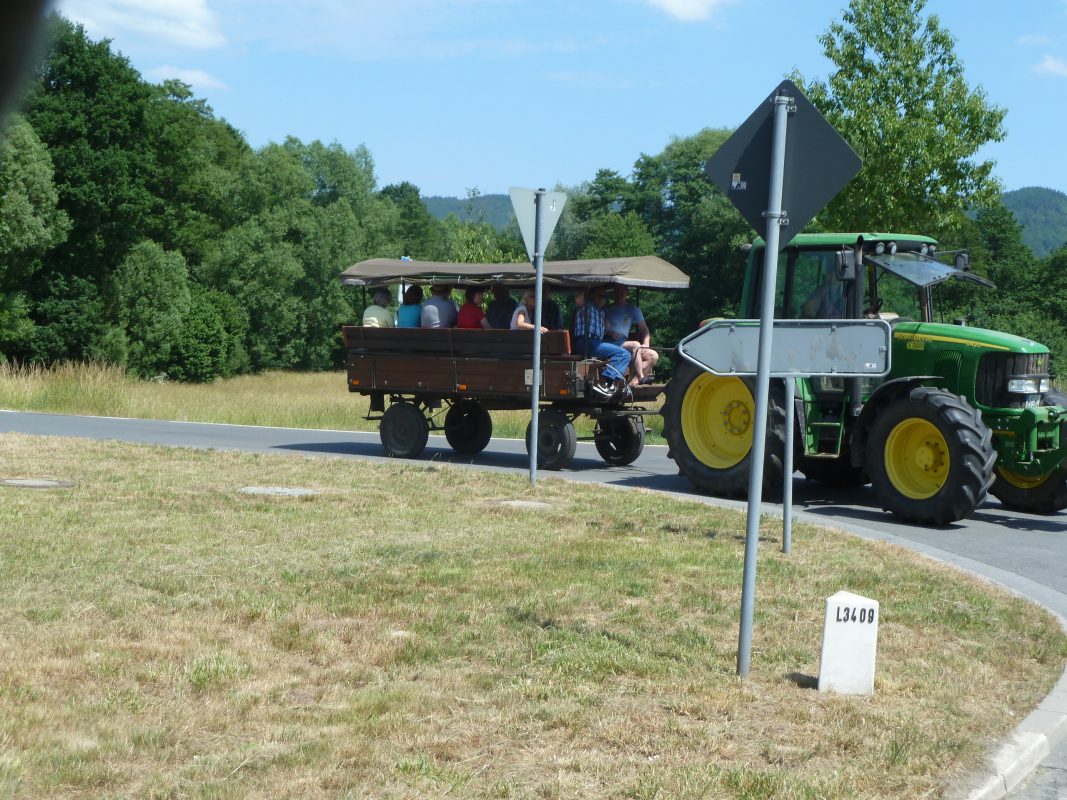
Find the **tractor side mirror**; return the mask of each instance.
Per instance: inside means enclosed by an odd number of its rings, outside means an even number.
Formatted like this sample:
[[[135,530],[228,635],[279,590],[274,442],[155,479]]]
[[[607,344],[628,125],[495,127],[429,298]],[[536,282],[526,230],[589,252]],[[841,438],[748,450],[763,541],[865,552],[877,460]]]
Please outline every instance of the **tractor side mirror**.
[[[955,255],[955,269],[962,271],[970,271],[971,266],[968,252],[960,252]]]
[[[856,261],[855,252],[850,250],[837,251],[835,264],[836,270],[836,276],[839,281],[851,281],[856,279]]]

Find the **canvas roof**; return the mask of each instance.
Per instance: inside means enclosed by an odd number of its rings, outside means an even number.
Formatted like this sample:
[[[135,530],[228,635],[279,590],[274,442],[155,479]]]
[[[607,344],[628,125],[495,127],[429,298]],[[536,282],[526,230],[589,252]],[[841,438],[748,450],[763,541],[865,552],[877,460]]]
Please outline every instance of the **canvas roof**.
[[[490,264],[476,264],[388,259],[372,259],[354,264],[339,275],[345,285],[368,287],[393,285],[401,282],[465,286],[501,284],[519,286],[533,284],[535,277],[534,268],[530,262]],[[620,284],[633,287],[657,289],[683,289],[689,286],[689,276],[656,255],[624,258],[559,261],[544,261],[544,282],[557,286],[575,288],[606,284]]]

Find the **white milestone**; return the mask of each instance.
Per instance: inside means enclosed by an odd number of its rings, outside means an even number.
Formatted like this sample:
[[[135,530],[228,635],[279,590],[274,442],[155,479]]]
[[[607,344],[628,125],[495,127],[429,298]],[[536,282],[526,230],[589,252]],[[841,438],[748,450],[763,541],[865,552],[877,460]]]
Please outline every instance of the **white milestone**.
[[[878,629],[880,610],[877,601],[844,591],[840,591],[826,600],[826,608],[818,689],[843,694],[871,695],[874,691]]]

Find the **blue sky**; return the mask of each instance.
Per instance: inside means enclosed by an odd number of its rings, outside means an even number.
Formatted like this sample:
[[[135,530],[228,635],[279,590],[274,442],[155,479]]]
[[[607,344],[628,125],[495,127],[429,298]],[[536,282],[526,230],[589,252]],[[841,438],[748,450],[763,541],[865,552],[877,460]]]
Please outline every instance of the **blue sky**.
[[[108,38],[148,80],[180,77],[257,147],[288,136],[370,148],[380,186],[408,179],[426,194],[461,196],[474,187],[483,193],[507,192],[508,187],[570,186],[592,178],[600,167],[627,174],[640,153],[658,153],[673,137],[690,135],[705,127],[736,127],[794,67],[807,78],[825,77],[830,69],[817,39],[847,4],[847,0],[56,0],[55,7],[97,38]],[[1067,0],[929,0],[927,7],[953,33],[969,85],[981,87],[994,104],[1007,109],[1005,142],[988,146],[980,155],[997,161],[995,173],[1007,190],[1036,185],[1067,192],[1067,161],[1062,146],[1067,130]]]

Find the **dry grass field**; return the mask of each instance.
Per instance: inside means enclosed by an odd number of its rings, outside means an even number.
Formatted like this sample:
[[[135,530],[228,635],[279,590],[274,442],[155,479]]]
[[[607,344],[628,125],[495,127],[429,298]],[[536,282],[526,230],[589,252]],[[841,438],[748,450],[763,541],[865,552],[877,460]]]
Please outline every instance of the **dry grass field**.
[[[823,529],[797,526],[793,556],[780,554],[779,525],[767,524],[761,551],[752,674],[744,683],[734,676],[744,524],[738,513],[646,492],[621,492],[545,479],[533,494],[524,478],[405,463],[378,464],[195,451],[6,434],[0,437],[0,478],[51,478],[70,485],[53,489],[0,488],[0,797],[119,798],[718,798],[790,800],[936,797],[1032,708],[1061,672],[1067,648],[1056,622],[1034,606],[904,551]],[[843,588],[882,602],[876,695],[859,699],[819,693],[809,686],[818,671],[824,599]],[[318,493],[303,497],[246,495],[248,486],[306,487]]]

